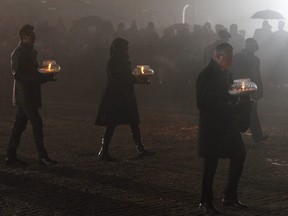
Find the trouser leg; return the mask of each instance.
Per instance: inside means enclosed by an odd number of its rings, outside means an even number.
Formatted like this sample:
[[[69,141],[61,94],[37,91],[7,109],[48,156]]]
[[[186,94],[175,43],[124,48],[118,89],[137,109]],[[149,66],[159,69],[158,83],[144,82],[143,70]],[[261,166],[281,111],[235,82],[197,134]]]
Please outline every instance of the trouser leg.
[[[202,184],[202,188],[201,203],[209,203],[213,201],[213,186],[214,178],[216,171],[218,163],[218,158],[216,157],[212,157],[210,158],[204,158],[203,161],[203,171]]]
[[[46,158],[48,157],[47,152],[44,147],[43,127],[43,124],[42,119],[39,113],[39,109],[35,107],[31,108],[30,107],[28,108],[23,108],[23,109],[26,116],[30,122],[32,126],[34,140],[38,154],[39,158]]]
[[[136,146],[137,146],[137,150],[142,151],[144,150],[141,134],[140,129],[138,124],[132,124],[134,125],[130,125],[130,126],[132,137]]]
[[[263,134],[261,126],[258,115],[257,110],[257,102],[255,102],[252,107],[252,111],[250,115],[250,128],[252,135],[254,141],[258,141],[262,138]]]
[[[28,120],[22,108],[18,107],[16,116],[12,131],[8,145],[7,152],[7,157],[13,159],[17,158],[17,149],[20,143],[20,140],[21,136],[27,125]]]
[[[229,166],[228,177],[227,185],[225,191],[224,190],[225,199],[230,200],[238,199],[238,193],[237,195],[239,181],[241,176],[244,164],[245,158],[245,154],[240,155],[242,156],[234,157],[230,158],[230,162]]]

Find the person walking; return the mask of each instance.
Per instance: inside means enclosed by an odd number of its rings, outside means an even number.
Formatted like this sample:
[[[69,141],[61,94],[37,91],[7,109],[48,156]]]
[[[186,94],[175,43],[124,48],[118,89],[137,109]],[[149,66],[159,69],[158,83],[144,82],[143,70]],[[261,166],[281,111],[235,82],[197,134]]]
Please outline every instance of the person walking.
[[[232,96],[228,92],[229,85],[232,84],[232,78],[228,70],[232,62],[233,54],[233,49],[231,45],[227,43],[220,43],[215,47],[214,56],[209,65],[199,74],[196,85],[197,106],[200,112],[199,119],[199,135],[198,139],[199,151],[199,155],[203,160],[202,194],[199,206],[199,212],[205,214],[220,214],[219,210],[213,206],[213,183],[219,158],[229,158],[230,160],[228,175],[228,180],[224,194],[224,198],[221,203],[224,207],[247,208],[247,206],[239,201],[237,190],[245,159],[246,153],[240,132],[246,130],[249,123],[249,118],[245,118],[247,122],[238,121],[239,116],[249,116],[250,108],[250,103],[244,102],[239,102]]]
[[[37,150],[39,162],[39,165],[50,165],[58,163],[50,159],[43,143],[43,125],[41,117],[39,113],[39,109],[41,106],[41,84],[45,83],[45,82],[54,80],[54,76],[46,75],[38,73],[38,67],[37,52],[33,47],[36,38],[33,26],[26,24],[19,30],[20,42],[16,49],[13,52],[11,56],[11,66],[14,79],[13,96],[13,103],[17,109],[17,113],[8,146],[5,161],[6,165],[24,166],[28,164],[24,161],[20,160],[17,156],[17,149],[20,143],[20,139],[22,134],[26,128],[28,120],[32,123],[33,135]]]
[[[138,108],[133,85],[136,80],[136,77],[132,75],[131,64],[129,60],[129,50],[128,41],[122,38],[115,38],[111,45],[110,52],[110,57],[108,61],[106,71],[108,78],[108,82],[100,103],[98,113],[96,119],[95,124],[101,126],[106,126],[105,132],[102,138],[101,147],[98,156],[99,160],[110,161],[116,160],[109,155],[109,144],[112,138],[116,126],[121,125],[130,125],[132,137],[137,147],[137,156],[140,158],[154,154],[144,149],[139,124],[140,122]]]
[[[248,38],[245,42],[245,48],[241,52],[236,54],[233,61],[232,68],[233,79],[243,79],[248,78],[257,85],[257,92],[252,96],[255,101],[252,105],[252,111],[250,117],[250,128],[253,140],[256,143],[262,142],[268,139],[269,135],[264,135],[262,129],[258,115],[257,109],[258,107],[258,102],[263,96],[263,88],[262,79],[260,71],[260,62],[259,58],[254,54],[259,48],[258,44],[256,40],[252,38]]]

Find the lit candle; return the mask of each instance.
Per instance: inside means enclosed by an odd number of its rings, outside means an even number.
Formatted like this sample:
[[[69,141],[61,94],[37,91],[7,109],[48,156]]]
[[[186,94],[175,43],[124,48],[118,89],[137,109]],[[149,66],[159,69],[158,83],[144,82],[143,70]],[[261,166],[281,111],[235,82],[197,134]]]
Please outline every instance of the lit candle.
[[[52,63],[49,63],[48,66],[48,71],[50,72],[51,71]]]
[[[242,91],[245,91],[245,83],[243,81],[241,87],[242,87]]]
[[[141,73],[144,74],[144,66],[141,66]]]

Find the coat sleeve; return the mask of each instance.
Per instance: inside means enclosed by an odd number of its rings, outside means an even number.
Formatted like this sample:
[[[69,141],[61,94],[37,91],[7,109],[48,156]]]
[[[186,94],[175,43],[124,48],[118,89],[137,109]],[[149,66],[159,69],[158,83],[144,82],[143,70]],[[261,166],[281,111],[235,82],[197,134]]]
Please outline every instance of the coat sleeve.
[[[29,84],[30,83],[43,83],[48,81],[46,77],[43,75],[39,73],[28,73],[22,68],[26,68],[23,66],[28,63],[26,63],[24,58],[19,51],[20,50],[17,50],[12,54],[11,59],[11,64],[12,74],[15,80],[20,82],[23,83]]]
[[[131,69],[129,64],[129,67],[128,65],[116,64],[110,61],[109,61],[107,65],[107,73],[109,81],[113,82],[114,83],[130,84],[133,83],[133,77],[131,73]]]
[[[204,73],[200,74],[197,80],[196,87],[197,106],[200,111],[213,114],[216,114],[220,116],[224,115],[225,116],[236,115],[242,112],[244,104],[240,103],[237,102],[236,98],[232,97],[230,97],[226,91],[226,89],[224,90],[219,86],[217,86],[217,82],[214,82],[212,78],[207,75],[207,74]]]

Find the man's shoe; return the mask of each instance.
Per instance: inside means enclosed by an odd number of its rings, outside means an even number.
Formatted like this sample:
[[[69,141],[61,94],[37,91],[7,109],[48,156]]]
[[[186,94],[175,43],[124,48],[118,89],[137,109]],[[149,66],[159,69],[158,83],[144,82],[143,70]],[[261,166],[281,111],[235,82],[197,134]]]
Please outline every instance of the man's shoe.
[[[144,149],[140,149],[142,150],[137,150],[137,155],[139,159],[140,157],[140,159],[147,156],[151,156],[155,154],[155,152],[151,152]]]
[[[28,165],[28,163],[17,158],[8,158],[8,156],[5,160],[5,164],[8,166],[21,166],[23,167]]]
[[[247,209],[248,207],[248,205],[242,203],[237,199],[230,200],[228,199],[223,199],[222,202],[222,206],[225,207],[232,207],[240,209]]]
[[[199,214],[202,215],[202,214],[207,215],[221,215],[222,213],[218,210],[216,209],[212,203],[200,203],[198,209],[199,207]]]
[[[57,163],[57,161],[55,161],[49,158],[40,158],[39,161],[39,165],[46,166],[52,165],[56,165]]]
[[[98,160],[101,161],[114,162],[118,160],[114,158],[108,153],[104,153],[106,154],[98,154]]]

